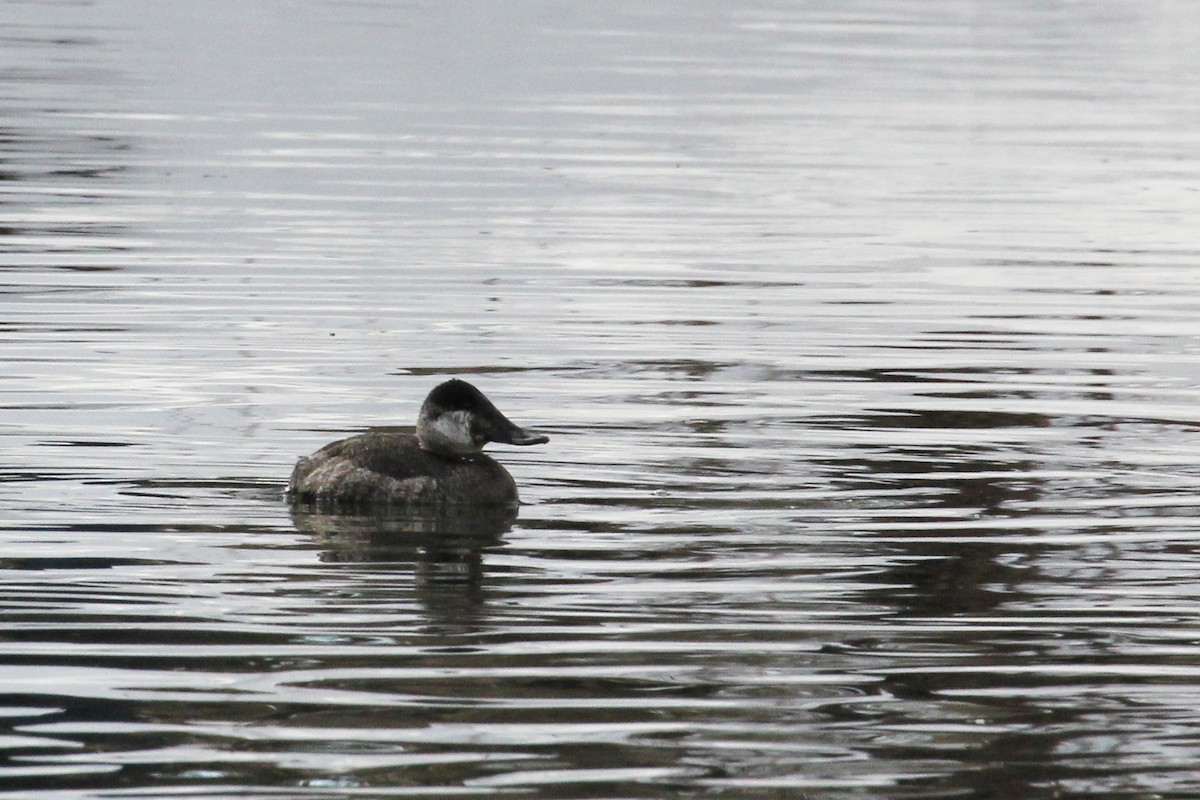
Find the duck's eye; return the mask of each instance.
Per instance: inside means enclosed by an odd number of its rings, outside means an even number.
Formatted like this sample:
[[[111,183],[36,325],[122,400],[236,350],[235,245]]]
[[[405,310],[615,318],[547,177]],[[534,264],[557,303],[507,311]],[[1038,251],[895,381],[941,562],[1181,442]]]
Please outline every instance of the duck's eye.
[[[486,436],[483,433],[477,432],[473,434],[473,441],[475,445],[480,446],[484,444],[487,440]]]

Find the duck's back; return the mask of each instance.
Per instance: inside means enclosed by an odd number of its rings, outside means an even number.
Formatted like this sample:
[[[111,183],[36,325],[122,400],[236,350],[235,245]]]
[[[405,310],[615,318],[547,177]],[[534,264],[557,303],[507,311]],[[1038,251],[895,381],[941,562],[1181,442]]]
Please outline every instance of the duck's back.
[[[422,449],[413,434],[377,430],[331,443],[310,456],[300,459],[292,473],[287,492],[293,502],[352,506],[375,505],[517,505],[518,497],[514,479],[501,465],[482,453],[463,459],[433,454]]]

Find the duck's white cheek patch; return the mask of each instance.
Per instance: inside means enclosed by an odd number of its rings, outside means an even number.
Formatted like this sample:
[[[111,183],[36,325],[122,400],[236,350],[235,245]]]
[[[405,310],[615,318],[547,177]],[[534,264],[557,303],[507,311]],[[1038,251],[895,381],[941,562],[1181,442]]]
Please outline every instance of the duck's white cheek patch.
[[[476,447],[472,440],[470,425],[470,415],[465,411],[454,411],[441,414],[431,425],[432,433],[443,443],[457,449],[472,450]]]

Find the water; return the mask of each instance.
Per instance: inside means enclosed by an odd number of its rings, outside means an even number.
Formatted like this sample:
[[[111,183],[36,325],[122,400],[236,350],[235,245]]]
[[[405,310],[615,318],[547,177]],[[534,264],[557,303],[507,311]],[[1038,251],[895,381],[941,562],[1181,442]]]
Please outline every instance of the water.
[[[1200,527],[1200,331],[1198,12],[1191,3],[906,2],[603,4],[590,11],[567,3],[10,3],[0,7],[0,538],[0,793],[9,798],[290,797],[1184,798],[1200,795]],[[472,379],[515,421],[550,433],[546,447],[495,450],[522,487],[520,517],[338,518],[289,513],[281,490],[295,458],[367,424],[411,424],[425,391],[449,374]]]

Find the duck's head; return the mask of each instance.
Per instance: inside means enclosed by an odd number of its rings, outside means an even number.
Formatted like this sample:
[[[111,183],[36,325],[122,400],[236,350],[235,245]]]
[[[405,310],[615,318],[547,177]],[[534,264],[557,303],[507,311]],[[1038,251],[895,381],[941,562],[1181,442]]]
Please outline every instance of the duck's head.
[[[479,453],[488,441],[517,445],[532,445],[548,442],[548,436],[516,426],[509,420],[473,385],[458,379],[452,379],[441,384],[432,390],[422,405],[417,422],[416,434],[422,449],[439,454],[460,457]]]

